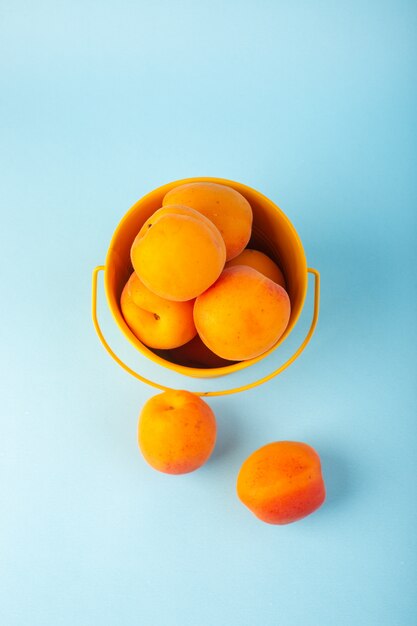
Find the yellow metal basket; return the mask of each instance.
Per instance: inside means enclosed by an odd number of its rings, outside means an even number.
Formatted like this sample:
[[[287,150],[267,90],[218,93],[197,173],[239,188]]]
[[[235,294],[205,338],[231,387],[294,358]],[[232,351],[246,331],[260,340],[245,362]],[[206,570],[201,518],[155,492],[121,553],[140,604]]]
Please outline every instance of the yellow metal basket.
[[[226,395],[249,389],[264,383],[283,371],[301,354],[313,335],[318,319],[320,292],[320,277],[318,271],[307,267],[305,253],[299,236],[288,218],[276,204],[257,191],[243,184],[225,179],[209,177],[198,177],[171,182],[152,191],[136,202],[124,216],[113,235],[108,250],[105,265],[96,267],[93,271],[92,296],[92,316],[95,329],[105,349],[123,369],[141,381],[161,390],[167,390],[168,387],[153,381],[133,370],[116,355],[107,342],[100,327],[97,316],[97,279],[100,271],[104,271],[104,283],[107,302],[115,322],[127,339],[143,354],[153,362],[190,377],[205,378],[227,375],[255,364],[275,350],[288,336],[295,326],[303,308],[308,286],[308,273],[313,274],[315,281],[315,292],[313,317],[310,328],[303,342],[292,356],[286,362],[269,374],[260,379],[242,386],[227,390],[200,392],[195,392],[202,396]],[[222,367],[208,368],[191,367],[172,362],[162,357],[143,344],[132,332],[125,321],[120,306],[121,292],[131,273],[130,249],[134,239],[144,222],[161,206],[164,195],[173,187],[190,182],[214,182],[230,186],[246,197],[253,209],[253,226],[250,246],[267,253],[283,270],[291,303],[291,314],[288,326],[278,342],[270,350],[255,358]]]

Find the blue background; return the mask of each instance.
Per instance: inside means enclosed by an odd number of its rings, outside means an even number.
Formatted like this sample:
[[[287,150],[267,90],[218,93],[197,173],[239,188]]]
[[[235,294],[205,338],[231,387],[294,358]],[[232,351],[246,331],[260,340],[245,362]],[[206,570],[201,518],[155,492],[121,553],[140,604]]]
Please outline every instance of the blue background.
[[[416,177],[416,3],[403,1],[218,1],[7,1],[0,4],[1,129],[1,418],[0,613],[3,626],[299,626],[410,626],[416,624],[416,468]],[[157,473],[145,464],[136,446],[137,414],[154,391],[131,378],[109,359],[95,336],[90,317],[91,269],[105,260],[108,243],[121,217],[138,198],[161,184],[188,176],[220,176],[252,185],[275,201],[292,220],[304,244],[309,264],[321,271],[323,292],[319,328],[304,355],[275,381],[247,393],[211,400],[219,425],[218,445],[210,462],[198,472],[176,478]],[[236,500],[235,481],[241,462],[257,447],[277,439],[303,440],[314,446],[322,457],[328,497],[320,511],[298,523],[279,528],[261,523]],[[132,366],[168,385],[196,390],[240,384],[267,372],[296,350],[308,327],[312,309],[312,282],[300,323],[279,351],[253,368],[222,380],[196,382],[150,364],[129,346],[109,316],[100,282],[99,317],[109,341]]]

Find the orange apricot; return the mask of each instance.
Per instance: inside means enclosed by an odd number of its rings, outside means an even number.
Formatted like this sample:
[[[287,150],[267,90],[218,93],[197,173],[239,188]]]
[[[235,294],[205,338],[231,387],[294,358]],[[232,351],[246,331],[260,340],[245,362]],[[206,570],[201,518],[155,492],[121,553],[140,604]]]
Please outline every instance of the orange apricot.
[[[286,524],[297,521],[310,514],[320,507],[325,499],[325,487],[322,475],[320,459],[316,451],[310,446],[304,443],[288,441],[280,441],[265,445],[250,455],[244,462],[239,472],[237,480],[237,493],[240,500],[261,520],[270,524]]]
[[[138,441],[140,449],[146,461],[156,470],[170,474],[182,474],[194,471],[203,465],[209,458],[214,448],[216,439],[216,420],[213,412],[206,402],[193,393],[182,390],[170,390],[151,397],[144,405],[139,418],[138,431]]]
[[[192,209],[185,207],[171,207],[158,210],[145,223],[136,237],[131,248],[131,259],[134,270],[148,289],[163,298],[175,301],[191,300],[204,291],[218,278],[224,266],[226,253],[223,239],[217,228],[206,218]]]
[[[194,182],[177,186],[170,190],[163,199],[163,206],[177,204],[188,206],[200,212],[212,221],[219,230],[225,242],[226,248],[226,261],[236,257],[245,247],[250,240],[253,216],[251,206],[244,196],[231,187],[213,182]]]
[[[257,250],[246,248],[242,253],[230,261],[226,263],[225,268],[238,265],[242,265],[251,267],[257,270],[261,273],[280,285],[286,290],[286,282],[283,273],[276,263],[272,259],[262,252]]]
[[[222,358],[234,361],[239,361],[254,358],[262,354],[274,345],[285,331],[289,320],[291,307],[287,292],[280,286],[253,268],[239,265],[225,269],[217,281],[206,291],[196,299],[194,307],[194,321],[199,335],[208,348]]]
[[[134,334],[148,347],[163,349],[175,348],[190,341],[197,333],[193,319],[193,310],[194,300],[179,302],[170,301],[162,298],[153,293],[142,283],[134,271],[123,289],[121,297],[121,309],[126,322]]]

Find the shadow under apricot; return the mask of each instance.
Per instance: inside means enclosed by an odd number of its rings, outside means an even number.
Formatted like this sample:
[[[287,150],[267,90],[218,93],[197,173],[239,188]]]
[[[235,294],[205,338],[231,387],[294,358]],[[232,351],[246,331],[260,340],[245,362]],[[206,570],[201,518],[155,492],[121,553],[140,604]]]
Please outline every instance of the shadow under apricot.
[[[241,425],[238,421],[237,416],[232,413],[226,402],[214,408],[217,424],[217,437],[215,447],[210,460],[216,461],[232,453],[239,446]]]
[[[359,488],[358,474],[361,470],[353,465],[353,460],[349,460],[333,450],[320,449],[320,454],[322,469],[326,490],[326,500],[323,508],[326,510],[335,509],[342,507],[350,500],[354,497]]]

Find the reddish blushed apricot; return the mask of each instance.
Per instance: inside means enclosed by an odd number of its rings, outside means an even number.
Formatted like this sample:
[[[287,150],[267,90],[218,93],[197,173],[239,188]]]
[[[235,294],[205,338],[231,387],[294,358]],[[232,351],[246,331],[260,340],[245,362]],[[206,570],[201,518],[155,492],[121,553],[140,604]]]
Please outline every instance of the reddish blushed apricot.
[[[234,361],[227,360],[220,357],[210,350],[203,342],[197,334],[191,341],[175,349],[164,351],[163,358],[175,363],[189,367],[204,368],[213,368],[224,367],[232,364]]]
[[[320,507],[325,499],[325,486],[322,476],[320,459],[316,451],[310,446],[304,443],[288,441],[280,441],[265,445],[249,456],[244,462],[238,475],[237,484],[237,493],[239,498],[260,520],[272,524],[286,524],[297,521],[310,514]]]
[[[287,292],[280,286],[253,268],[245,266],[236,266],[225,269],[217,281],[206,291],[196,299],[194,307],[194,321],[199,335],[208,348],[222,358],[237,361],[250,359],[261,355],[275,344],[284,332],[289,320],[291,307]]]

